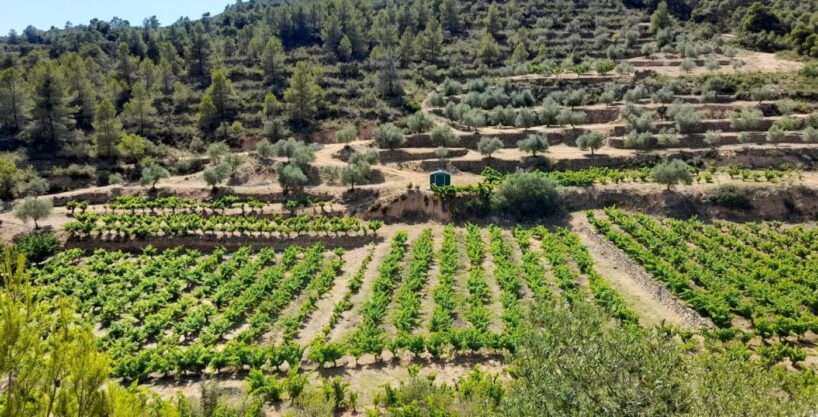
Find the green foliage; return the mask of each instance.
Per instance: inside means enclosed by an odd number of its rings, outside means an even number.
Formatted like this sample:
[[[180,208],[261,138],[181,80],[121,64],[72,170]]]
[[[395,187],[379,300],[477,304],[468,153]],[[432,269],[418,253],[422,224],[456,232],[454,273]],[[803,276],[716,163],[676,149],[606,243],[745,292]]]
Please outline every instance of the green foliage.
[[[605,145],[605,136],[603,133],[596,131],[592,131],[583,134],[578,137],[576,141],[576,144],[579,149],[584,151],[590,149],[592,157],[595,151]]]
[[[401,147],[406,141],[403,130],[391,123],[387,123],[379,126],[373,134],[373,138],[376,144],[381,148],[389,149],[393,151],[397,148]]]
[[[50,216],[52,211],[53,206],[50,199],[40,199],[32,197],[28,197],[14,205],[14,216],[26,223],[30,220],[34,222],[35,229],[39,229],[38,221],[42,220]]]
[[[15,246],[23,253],[28,261],[35,263],[41,262],[53,255],[59,250],[60,244],[55,234],[50,232],[27,233],[15,239]]]
[[[503,148],[503,143],[499,138],[495,137],[481,137],[477,144],[477,150],[483,155],[491,159],[492,154]]]
[[[518,172],[505,177],[495,191],[493,198],[493,204],[496,209],[523,216],[539,216],[551,214],[559,207],[559,194],[556,182],[545,177],[534,173]]]
[[[672,189],[677,183],[691,184],[693,180],[693,176],[690,172],[690,167],[684,162],[678,159],[673,159],[675,160],[659,163],[652,169],[651,174],[656,182],[660,184],[666,185],[668,190]]]
[[[532,156],[536,156],[538,152],[544,152],[548,149],[549,145],[547,137],[537,134],[530,134],[524,139],[517,142],[517,145],[520,150],[524,152],[530,152]]]
[[[732,184],[725,184],[720,186],[706,197],[714,204],[724,207],[746,209],[750,209],[752,206],[747,196],[747,191],[739,186]]]

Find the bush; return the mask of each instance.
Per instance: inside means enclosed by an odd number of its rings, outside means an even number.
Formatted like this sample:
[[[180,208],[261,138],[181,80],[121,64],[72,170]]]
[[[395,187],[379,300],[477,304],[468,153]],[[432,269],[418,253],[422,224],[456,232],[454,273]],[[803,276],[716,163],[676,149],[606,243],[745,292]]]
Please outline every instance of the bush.
[[[669,162],[664,162],[659,164],[654,167],[651,173],[655,181],[660,184],[666,185],[668,190],[672,189],[672,187],[679,183],[691,184],[693,180],[693,177],[689,170],[689,166],[681,160],[676,159]]]
[[[430,139],[433,145],[440,147],[451,147],[456,146],[459,142],[459,138],[449,126],[440,126],[433,128],[430,134]]]
[[[498,210],[524,216],[541,216],[551,214],[559,207],[559,195],[556,182],[542,175],[535,173],[518,172],[507,176],[493,194],[493,205]]]
[[[803,120],[798,118],[790,117],[785,117],[774,121],[773,126],[785,131],[794,131],[801,130],[803,126]]]
[[[186,175],[194,173],[202,170],[204,166],[204,161],[199,158],[185,158],[177,160],[174,166],[174,173],[181,175]],[[110,174],[108,180],[110,183]]]
[[[358,134],[357,129],[354,125],[346,125],[336,132],[336,142],[340,143],[347,144],[353,141],[357,138]]]
[[[715,147],[722,143],[722,131],[718,130],[710,130],[705,133],[704,142],[708,146]]]
[[[811,127],[808,127],[802,131],[802,141],[809,143],[814,143],[818,142],[818,129],[815,128],[810,126]]]
[[[673,118],[677,125],[677,130],[682,133],[693,133],[700,129],[702,119],[702,115],[691,106],[686,104],[674,104],[668,111],[668,115]]]
[[[393,150],[401,146],[405,143],[405,139],[403,131],[392,123],[387,123],[379,126],[374,132],[373,137],[376,144],[381,148],[386,148]]]
[[[754,131],[760,128],[763,117],[763,113],[758,109],[749,107],[745,107],[737,111],[730,112],[731,128],[741,131]]]
[[[707,197],[709,201],[716,205],[731,208],[749,209],[753,207],[746,195],[746,190],[733,184],[725,184],[720,186]]]
[[[26,255],[27,260],[34,263],[42,262],[57,252],[59,248],[59,242],[55,234],[50,232],[39,232],[37,233],[32,233],[21,236],[16,240],[16,245],[19,250]]]
[[[766,138],[768,142],[773,143],[778,143],[784,140],[786,136],[786,132],[778,126],[774,125],[768,130]]]

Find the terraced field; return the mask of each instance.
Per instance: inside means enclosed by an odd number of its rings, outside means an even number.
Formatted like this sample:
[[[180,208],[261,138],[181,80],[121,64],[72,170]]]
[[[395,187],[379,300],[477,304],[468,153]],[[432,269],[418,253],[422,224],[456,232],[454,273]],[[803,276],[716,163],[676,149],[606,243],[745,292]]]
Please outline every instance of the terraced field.
[[[535,299],[569,303],[579,299],[592,299],[625,324],[637,324],[638,318],[595,269],[593,260],[575,235],[564,229],[550,231],[545,227],[504,229],[497,226],[423,226],[409,229],[394,225],[384,229],[373,243],[347,250],[316,244],[305,247],[294,245],[283,250],[242,248],[237,250],[214,249],[206,251],[180,248],[159,250],[150,247],[151,235],[130,238],[145,246],[140,252],[72,249],[62,252],[34,271],[34,281],[49,299],[63,299],[75,305],[85,321],[96,329],[101,344],[114,360],[114,374],[127,380],[151,381],[170,375],[183,376],[243,373],[253,369],[278,370],[354,366],[361,360],[387,363],[393,360],[478,361],[515,349],[518,331],[527,302]],[[141,216],[162,218],[163,214]]]

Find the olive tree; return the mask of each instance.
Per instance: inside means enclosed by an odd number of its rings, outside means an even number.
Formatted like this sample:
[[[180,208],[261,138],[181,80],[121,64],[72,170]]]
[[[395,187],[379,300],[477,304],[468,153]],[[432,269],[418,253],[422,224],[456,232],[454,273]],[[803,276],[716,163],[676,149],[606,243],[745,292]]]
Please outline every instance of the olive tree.
[[[818,142],[818,129],[810,126],[802,131],[802,141],[809,143],[814,143]]]
[[[392,123],[386,123],[378,127],[373,134],[373,138],[376,144],[380,147],[394,151],[395,149],[404,145],[406,141],[403,130]]]
[[[668,116],[672,118],[676,123],[678,131],[682,133],[692,133],[698,131],[700,128],[702,120],[702,115],[694,109],[691,105],[687,104],[675,103],[668,110]]]
[[[428,131],[434,127],[434,123],[426,114],[421,111],[418,111],[412,115],[407,118],[407,128],[410,133],[420,133]]]
[[[35,229],[39,229],[39,221],[44,219],[51,215],[53,207],[52,201],[49,199],[39,199],[35,197],[28,197],[15,205],[13,213],[15,217],[26,223],[30,220],[34,222]]]
[[[740,131],[755,131],[760,128],[763,117],[763,113],[758,109],[750,107],[745,107],[739,110],[730,112],[729,116],[731,128]]]
[[[280,185],[286,193],[292,190],[303,188],[308,182],[308,178],[298,165],[291,163],[287,164],[283,163],[279,163],[276,167],[277,179]]]
[[[502,148],[503,148],[503,143],[499,138],[495,137],[482,137],[478,142],[477,147],[478,151],[483,155],[489,158],[491,158],[494,153]]]
[[[150,190],[155,190],[156,185],[158,181],[164,178],[168,178],[169,174],[168,170],[161,166],[157,164],[152,164],[143,168],[140,179],[140,183],[145,186],[150,185]]]
[[[584,151],[589,149],[591,152],[591,156],[594,156],[595,151],[603,146],[605,141],[605,136],[602,132],[594,131],[590,131],[592,132],[587,132],[579,136],[576,141],[576,144],[579,149]]]
[[[272,158],[275,154],[275,147],[270,141],[265,138],[258,142],[255,149],[258,156],[262,158]]]
[[[667,190],[671,190],[678,183],[691,184],[693,180],[693,176],[690,172],[689,167],[686,163],[678,159],[676,159],[671,161],[658,164],[652,169],[651,173],[655,181],[660,184],[667,186]]]
[[[432,129],[430,133],[430,139],[432,144],[437,147],[451,147],[456,146],[459,142],[459,137],[455,133],[451,127],[447,126],[439,126]]]
[[[705,134],[704,139],[704,143],[712,147],[718,146],[722,141],[722,130],[708,130]]]
[[[224,142],[214,142],[207,147],[207,153],[212,163],[219,163],[222,157],[230,152],[229,146]]]
[[[521,140],[517,142],[518,149],[524,152],[530,152],[532,156],[536,156],[538,152],[544,152],[548,149],[549,145],[547,137],[543,135],[537,134],[529,134],[526,138]]]
[[[495,208],[502,211],[524,216],[539,216],[551,214],[558,208],[560,196],[558,191],[556,182],[538,173],[519,172],[507,175],[496,189],[492,197],[492,203]]]

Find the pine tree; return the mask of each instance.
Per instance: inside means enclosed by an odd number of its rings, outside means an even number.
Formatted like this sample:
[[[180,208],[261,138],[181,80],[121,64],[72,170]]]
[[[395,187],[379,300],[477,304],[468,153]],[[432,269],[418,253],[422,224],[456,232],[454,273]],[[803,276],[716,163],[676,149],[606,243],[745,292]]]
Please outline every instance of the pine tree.
[[[309,123],[313,120],[318,107],[318,102],[323,94],[322,88],[318,85],[317,81],[320,75],[320,69],[312,66],[306,62],[302,61],[297,64],[289,82],[289,87],[284,94],[284,98],[291,120],[300,123]]]
[[[118,44],[116,51],[116,76],[119,81],[124,82],[128,87],[135,80],[135,70],[136,66],[134,58],[130,55],[130,51],[128,46],[126,43],[122,42]]]
[[[485,64],[493,66],[499,63],[500,53],[500,47],[490,32],[485,32],[482,37],[479,46],[478,55]]]
[[[93,119],[96,107],[96,94],[94,87],[89,78],[86,63],[79,55],[72,54],[67,57],[64,65],[66,77],[73,99],[69,104],[73,107],[77,109],[75,116],[77,127],[84,129],[90,128]]]
[[[333,54],[333,56],[337,56],[337,50],[343,35],[343,32],[340,21],[336,15],[329,13],[322,22],[321,33],[321,39],[326,52]]]
[[[204,95],[198,107],[197,122],[200,129],[207,133],[212,133],[218,126],[218,115],[212,98],[208,95]]]
[[[401,68],[407,67],[409,63],[413,60],[415,55],[414,36],[410,29],[407,28],[402,35],[400,40],[399,47],[399,60]]]
[[[123,118],[126,126],[141,136],[151,135],[156,122],[157,111],[153,103],[153,96],[141,82],[136,84],[135,82],[130,100],[123,106]]]
[[[73,98],[66,94],[68,90],[64,76],[54,62],[43,62],[38,64],[33,68],[31,77],[33,88],[34,105],[31,114],[31,119],[22,133],[22,137],[29,141],[36,147],[42,149],[53,149],[58,148],[61,141],[67,141],[73,133],[75,121],[72,115],[75,110],[68,105]]]
[[[430,62],[436,62],[439,58],[443,42],[443,34],[439,23],[433,18],[432,18],[426,28],[416,37],[417,47],[417,51],[423,61]]]
[[[122,125],[117,116],[113,103],[109,99],[104,99],[98,102],[93,124],[94,131],[93,138],[96,149],[97,157],[110,158],[114,156],[115,147],[122,135]]]
[[[231,82],[222,70],[216,70],[212,72],[211,80],[211,84],[204,96],[211,98],[215,112],[215,126],[222,126],[222,134],[225,139],[228,135],[227,129],[238,111],[238,98]]]
[[[337,54],[339,59],[344,62],[349,61],[352,57],[353,52],[352,49],[352,45],[350,40],[345,34],[341,39],[337,49]]]
[[[190,44],[185,53],[188,66],[188,75],[191,79],[200,80],[206,80],[210,72],[212,56],[212,48],[210,38],[205,29],[203,24],[200,22],[193,27],[190,38]]]
[[[377,87],[382,96],[389,97],[395,97],[403,95],[404,91],[401,82],[400,75],[398,69],[399,64],[397,54],[394,50],[389,49],[383,53],[379,60],[379,67],[378,72]]]
[[[19,71],[13,67],[0,72],[0,126],[12,132],[18,132],[26,123],[30,117],[31,99],[27,86]]]
[[[275,83],[281,76],[283,74],[285,58],[283,44],[278,38],[272,36],[268,41],[261,55],[261,64],[266,83],[271,84]]]
[[[440,4],[439,8],[443,27],[451,33],[459,33],[461,28],[460,17],[460,6],[457,0],[443,0]]]
[[[499,8],[496,3],[492,3],[489,7],[484,23],[486,29],[489,33],[495,37],[499,36],[502,28],[501,18]]]

